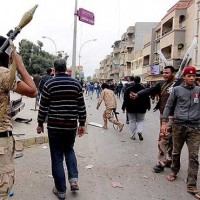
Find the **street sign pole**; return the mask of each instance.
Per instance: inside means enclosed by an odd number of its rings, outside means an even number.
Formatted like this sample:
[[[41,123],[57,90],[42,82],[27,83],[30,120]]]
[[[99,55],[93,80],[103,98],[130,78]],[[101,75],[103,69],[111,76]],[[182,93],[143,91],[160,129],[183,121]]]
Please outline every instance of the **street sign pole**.
[[[72,62],[72,78],[75,78],[75,74],[76,60],[76,48],[77,32],[77,0],[75,0],[75,4],[74,19],[74,27],[73,42],[73,47]]]

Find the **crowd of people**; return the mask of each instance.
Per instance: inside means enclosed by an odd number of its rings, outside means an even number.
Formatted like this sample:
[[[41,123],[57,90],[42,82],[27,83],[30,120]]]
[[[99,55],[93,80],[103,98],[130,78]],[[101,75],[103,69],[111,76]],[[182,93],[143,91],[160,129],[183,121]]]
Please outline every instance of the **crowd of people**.
[[[108,121],[117,127],[118,131],[122,132],[124,124],[115,117],[117,106],[117,98],[122,99],[122,112],[126,114],[126,122],[130,124],[131,140],[137,140],[136,135],[142,142],[144,139],[144,125],[145,113],[151,109],[151,104],[150,97],[158,97],[158,102],[154,110],[159,110],[160,114],[160,130],[158,134],[158,158],[153,169],[154,173],[159,173],[163,172],[165,167],[171,167],[171,173],[167,178],[168,181],[175,181],[178,175],[181,166],[180,157],[183,145],[187,144],[189,154],[187,184],[187,192],[193,195],[195,198],[200,199],[200,195],[197,189],[197,181],[199,165],[198,157],[200,142],[200,89],[199,84],[196,80],[197,69],[192,66],[185,67],[182,74],[182,79],[177,81],[175,78],[175,70],[173,66],[166,66],[163,70],[163,80],[150,87],[146,87],[142,84],[139,76],[131,77],[129,82],[123,85],[122,80],[118,83],[107,82],[101,83],[86,82],[85,85],[79,81],[70,77],[66,72],[67,69],[65,60],[61,58],[55,60],[54,65],[55,73],[53,79],[51,75],[51,70],[47,70],[47,74],[41,77],[36,74],[32,79],[26,70],[21,56],[17,54],[14,46],[12,46],[12,53],[9,55],[5,53],[0,54],[0,119],[0,200],[6,200],[14,182],[15,169],[14,164],[14,143],[10,111],[10,91],[12,90],[20,94],[33,98],[37,97],[39,102],[39,108],[37,121],[38,125],[36,129],[38,134],[44,133],[44,123],[47,122],[47,127],[48,133],[53,176],[55,185],[52,191],[60,200],[66,199],[66,182],[63,164],[65,158],[71,191],[79,190],[78,179],[78,170],[76,157],[74,149],[75,138],[78,133],[79,138],[84,135],[87,115],[83,91],[92,99],[95,91],[97,100],[97,110],[104,100],[105,106],[105,110],[103,114],[104,129],[108,129]],[[20,80],[15,74],[12,69],[7,68],[10,63],[14,63],[16,70],[20,75]],[[6,39],[0,36],[0,46],[4,43]]]
[[[104,123],[103,128],[107,129],[107,119],[112,123],[118,125],[120,131],[122,132],[123,124],[115,120],[111,114],[111,110],[117,108],[115,94],[119,99],[122,91],[123,97],[122,111],[127,113],[127,117],[126,121],[130,123],[131,135],[131,139],[135,140],[137,134],[140,141],[143,141],[144,124],[145,112],[151,108],[150,97],[154,99],[156,97],[158,101],[153,111],[159,110],[160,114],[160,131],[158,135],[158,158],[153,170],[155,173],[159,173],[163,172],[165,167],[171,168],[171,173],[167,178],[168,181],[175,181],[181,166],[180,159],[181,151],[185,142],[187,145],[189,154],[189,158],[187,184],[187,192],[193,195],[195,198],[200,199],[200,195],[197,189],[197,180],[199,165],[198,157],[200,142],[200,104],[199,100],[200,96],[200,91],[199,82],[196,77],[197,73],[196,68],[192,66],[185,67],[182,73],[182,76],[179,80],[175,79],[175,70],[173,66],[166,66],[163,70],[163,81],[160,81],[150,87],[145,88],[141,81],[140,77],[130,77],[130,82],[121,86],[121,80],[118,84],[106,83],[102,83],[102,91],[97,106],[97,110],[104,99],[106,108],[103,115]]]

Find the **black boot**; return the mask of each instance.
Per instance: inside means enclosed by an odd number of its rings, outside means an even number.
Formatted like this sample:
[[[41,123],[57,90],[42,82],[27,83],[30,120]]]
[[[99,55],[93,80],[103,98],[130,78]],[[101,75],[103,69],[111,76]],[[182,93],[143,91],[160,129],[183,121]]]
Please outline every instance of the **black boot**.
[[[153,167],[153,171],[156,173],[160,173],[164,171],[164,167],[160,165],[156,165]]]

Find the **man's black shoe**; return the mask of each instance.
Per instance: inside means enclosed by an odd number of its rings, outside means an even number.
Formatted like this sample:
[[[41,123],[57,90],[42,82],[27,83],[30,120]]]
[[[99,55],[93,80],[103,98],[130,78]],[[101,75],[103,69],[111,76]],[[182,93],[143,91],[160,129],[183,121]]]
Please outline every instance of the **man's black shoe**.
[[[79,187],[77,183],[73,185],[70,185],[71,191],[78,191],[79,189]]]
[[[143,141],[143,138],[142,133],[138,133],[139,139],[141,141]]]
[[[58,192],[55,186],[52,190],[53,194],[56,195],[59,200],[65,200],[66,193],[64,192]]]
[[[160,173],[164,171],[164,167],[163,167],[159,165],[155,165],[153,168],[153,171],[156,173]]]

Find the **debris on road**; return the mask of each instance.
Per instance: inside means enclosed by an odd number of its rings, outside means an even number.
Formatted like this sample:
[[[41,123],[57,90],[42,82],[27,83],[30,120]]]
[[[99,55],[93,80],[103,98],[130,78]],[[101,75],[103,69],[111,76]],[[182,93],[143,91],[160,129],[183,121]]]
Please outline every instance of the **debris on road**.
[[[95,122],[89,122],[88,125],[94,126],[102,128],[104,126],[100,124]]]
[[[23,155],[23,153],[21,152],[16,152],[15,155],[14,159],[15,157],[15,159],[18,158],[22,157]]]
[[[122,188],[124,187],[120,184],[122,183],[116,182],[112,182],[112,187],[117,188]]]
[[[15,121],[17,122],[24,123],[28,123],[32,121],[32,118],[28,119],[20,118],[16,118]]]
[[[14,196],[14,192],[11,191],[9,194],[9,198],[10,197]]]
[[[84,168],[86,169],[90,169],[94,167],[93,165],[88,165]]]

